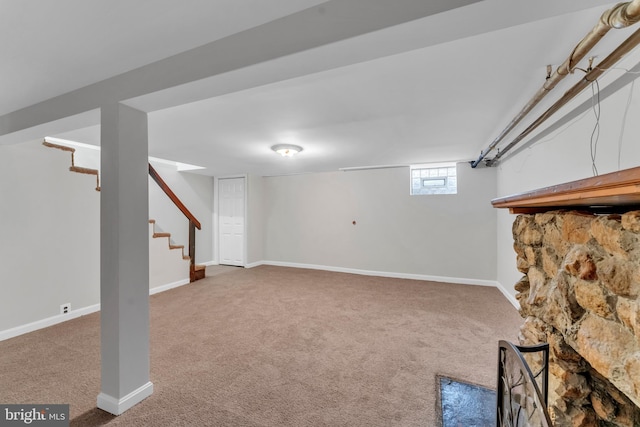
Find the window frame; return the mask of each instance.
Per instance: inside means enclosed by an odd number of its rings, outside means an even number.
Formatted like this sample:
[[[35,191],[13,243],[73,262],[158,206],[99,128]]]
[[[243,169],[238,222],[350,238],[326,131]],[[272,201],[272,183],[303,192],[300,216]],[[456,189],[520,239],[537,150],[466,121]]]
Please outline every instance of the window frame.
[[[440,162],[438,163],[414,164],[409,167],[409,188],[411,196],[446,195],[453,195],[457,194],[457,162]],[[425,181],[444,180],[444,185],[425,185]],[[420,188],[415,188],[414,181],[420,179]],[[420,176],[414,177],[414,171],[420,170]],[[423,176],[423,170],[429,170],[428,176]],[[452,176],[450,173],[450,168],[453,168],[455,172]],[[442,175],[442,169],[447,169],[446,175]],[[455,179],[452,185],[450,177]],[[434,189],[435,191],[430,192],[429,189]],[[437,191],[443,189],[445,191]]]

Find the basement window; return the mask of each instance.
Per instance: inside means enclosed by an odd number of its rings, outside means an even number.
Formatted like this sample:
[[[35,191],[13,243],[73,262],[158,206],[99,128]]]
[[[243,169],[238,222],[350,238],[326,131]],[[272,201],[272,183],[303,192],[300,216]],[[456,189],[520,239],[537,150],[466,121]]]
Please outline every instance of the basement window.
[[[434,164],[410,165],[411,195],[427,195],[450,194],[457,194],[457,171],[455,163],[440,163]]]

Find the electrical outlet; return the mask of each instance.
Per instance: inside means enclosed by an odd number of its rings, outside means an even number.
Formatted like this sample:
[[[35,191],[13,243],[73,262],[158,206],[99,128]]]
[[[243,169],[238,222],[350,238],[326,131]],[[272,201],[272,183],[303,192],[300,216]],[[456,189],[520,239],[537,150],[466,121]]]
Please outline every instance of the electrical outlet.
[[[69,303],[64,304],[60,305],[60,314],[68,314],[70,311],[71,304]]]

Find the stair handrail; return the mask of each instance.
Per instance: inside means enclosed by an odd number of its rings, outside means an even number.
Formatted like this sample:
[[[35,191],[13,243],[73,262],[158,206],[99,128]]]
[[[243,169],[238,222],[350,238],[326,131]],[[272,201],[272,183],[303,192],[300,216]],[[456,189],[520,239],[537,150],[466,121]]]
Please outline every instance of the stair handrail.
[[[196,280],[195,252],[196,251],[195,244],[195,229],[201,230],[201,224],[189,210],[185,206],[162,178],[151,164],[149,164],[149,174],[158,185],[176,206],[186,217],[189,221],[189,245],[188,254],[190,258],[190,281],[192,282]]]
[[[149,164],[149,174],[158,185],[171,200],[186,217],[190,222],[194,224],[197,229],[201,230],[201,224],[195,217],[186,207],[161,177],[151,164]]]

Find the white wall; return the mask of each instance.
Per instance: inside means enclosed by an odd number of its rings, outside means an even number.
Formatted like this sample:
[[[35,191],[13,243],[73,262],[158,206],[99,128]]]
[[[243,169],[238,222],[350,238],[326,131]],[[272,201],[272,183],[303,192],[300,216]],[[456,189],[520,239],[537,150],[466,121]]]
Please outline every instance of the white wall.
[[[41,140],[0,147],[0,242],[0,284],[2,291],[0,302],[0,331],[60,314],[60,304],[71,303],[71,310],[99,303],[99,233],[100,229],[99,202],[100,193],[95,190],[95,176],[69,173],[70,153],[43,147]]]
[[[458,195],[409,196],[409,169],[403,168],[314,174],[263,178],[263,199],[266,261],[315,265],[372,271],[482,280],[496,280],[496,215],[489,202],[495,196],[496,174],[494,169],[472,169],[466,164],[458,164]]]
[[[498,196],[504,196],[593,176],[591,167],[590,142],[595,120],[593,111],[588,111],[533,145],[511,157],[506,157],[498,168]],[[640,165],[640,145],[638,141],[640,134],[640,121],[636,120],[640,112],[640,83],[636,83],[633,90],[631,103],[628,107],[626,125],[623,129],[623,119],[632,87],[628,85],[601,102],[600,134],[597,146],[596,164],[599,173],[603,174]],[[498,267],[497,276],[500,283],[511,295],[515,295],[514,285],[523,275],[516,270],[516,256],[512,246],[513,242],[511,228],[515,215],[511,215],[505,210],[500,210],[497,215],[498,219]],[[621,153],[619,166],[617,157]]]

